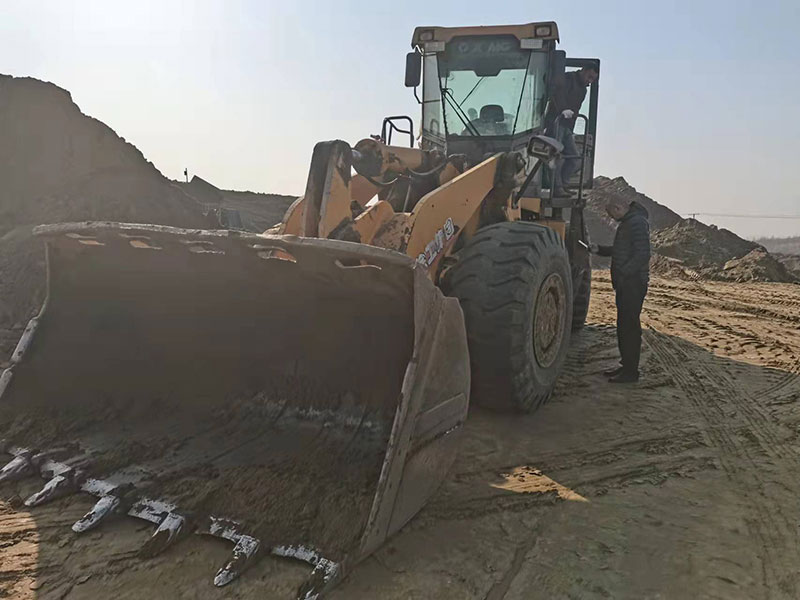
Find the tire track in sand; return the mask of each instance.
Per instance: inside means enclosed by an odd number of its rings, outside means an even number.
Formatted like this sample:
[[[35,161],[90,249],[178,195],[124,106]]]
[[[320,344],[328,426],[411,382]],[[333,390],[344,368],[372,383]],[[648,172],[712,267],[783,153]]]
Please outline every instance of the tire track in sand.
[[[764,478],[764,460],[757,460],[757,454],[767,457],[772,464],[776,461],[789,462],[792,468],[798,463],[798,454],[794,448],[783,442],[777,432],[778,426],[765,416],[751,398],[746,397],[729,377],[710,366],[703,352],[681,347],[668,336],[652,330],[645,333],[645,341],[679,388],[684,392],[706,424],[705,433],[719,452],[719,461],[728,478],[736,485],[753,518],[747,520],[748,529],[761,548],[763,582],[771,597],[779,591],[791,598],[798,597],[797,575],[800,556],[796,518],[786,514],[787,503],[777,500],[769,489],[770,482]],[[785,488],[794,491],[795,484],[792,480]]]

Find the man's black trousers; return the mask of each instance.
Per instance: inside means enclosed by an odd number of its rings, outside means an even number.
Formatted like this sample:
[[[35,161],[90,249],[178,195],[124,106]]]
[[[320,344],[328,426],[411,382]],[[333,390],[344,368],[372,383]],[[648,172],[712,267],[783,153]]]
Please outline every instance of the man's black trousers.
[[[647,292],[647,284],[638,279],[632,279],[619,281],[616,286],[617,328],[618,343],[623,371],[628,374],[638,374],[641,349],[641,327],[640,316],[644,299]]]

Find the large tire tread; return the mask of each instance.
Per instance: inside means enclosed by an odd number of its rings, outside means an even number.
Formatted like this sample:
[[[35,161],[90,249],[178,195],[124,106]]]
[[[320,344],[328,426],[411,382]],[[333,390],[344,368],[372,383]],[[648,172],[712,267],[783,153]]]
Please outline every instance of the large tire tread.
[[[564,243],[554,230],[534,223],[518,221],[488,226],[478,231],[466,247],[459,252],[456,263],[447,271],[442,286],[445,292],[459,299],[465,315],[473,376],[472,397],[477,403],[497,409],[530,412],[542,405],[550,396],[565,356],[572,321],[571,308],[571,281]],[[532,338],[533,312],[540,284],[553,271],[561,273],[567,296],[565,327],[558,356],[554,364],[545,370],[535,363]]]

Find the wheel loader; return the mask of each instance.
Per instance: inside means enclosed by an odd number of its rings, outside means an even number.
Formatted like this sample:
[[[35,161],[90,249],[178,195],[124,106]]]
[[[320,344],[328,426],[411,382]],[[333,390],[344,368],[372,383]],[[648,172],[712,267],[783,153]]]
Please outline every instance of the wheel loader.
[[[95,495],[96,504],[72,527],[80,535],[124,514],[151,522],[155,529],[139,554],[153,557],[191,534],[214,536],[233,543],[232,555],[213,580],[218,587],[230,583],[258,557],[269,554],[308,562],[311,572],[297,597],[320,598],[421,509],[451,468],[470,401],[492,409],[530,412],[549,398],[564,362],[570,334],[586,317],[590,280],[582,193],[592,182],[598,88],[593,82],[575,134],[581,151],[576,198],[554,198],[550,181],[562,146],[545,132],[544,117],[553,81],[570,69],[600,65],[596,59],[566,59],[553,21],[494,27],[417,27],[406,63],[406,83],[421,103],[422,124],[417,138],[410,117],[387,117],[380,133],[352,145],[338,140],[318,143],[313,150],[306,189],[278,225],[260,235],[237,230],[188,230],[154,225],[99,222],[46,225],[35,230],[47,247],[47,296],[41,311],[28,325],[0,381],[0,450],[12,458],[0,471],[0,483],[39,475],[47,482],[24,502],[31,509],[69,494]]]

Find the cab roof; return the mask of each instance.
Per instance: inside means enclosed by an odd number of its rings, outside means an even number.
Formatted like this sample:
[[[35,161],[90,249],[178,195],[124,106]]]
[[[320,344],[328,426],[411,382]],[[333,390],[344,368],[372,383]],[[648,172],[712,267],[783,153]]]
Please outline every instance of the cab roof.
[[[414,47],[433,41],[449,42],[453,38],[459,36],[478,36],[513,35],[519,40],[534,38],[560,41],[557,24],[551,21],[514,25],[455,27],[421,26],[415,28],[411,44]]]

